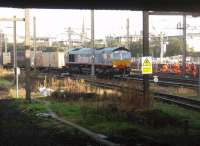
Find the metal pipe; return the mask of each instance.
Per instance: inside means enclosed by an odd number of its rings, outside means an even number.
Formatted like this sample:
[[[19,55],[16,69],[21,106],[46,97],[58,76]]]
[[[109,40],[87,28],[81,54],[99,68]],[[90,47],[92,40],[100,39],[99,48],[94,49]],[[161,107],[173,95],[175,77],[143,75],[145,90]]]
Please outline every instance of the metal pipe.
[[[15,72],[16,84],[16,96],[18,99],[18,80],[17,65],[17,56],[16,41],[16,16],[14,16],[13,19],[13,46],[14,60],[14,68]]]
[[[163,35],[163,33],[161,31],[160,38],[160,44],[161,48],[160,57],[161,65],[163,63],[164,49],[164,45],[163,38],[164,40]]]
[[[69,46],[68,44],[70,50],[71,47],[72,49],[72,45],[71,41],[72,43],[71,39],[72,31],[71,27],[68,27],[68,32],[67,30],[68,34],[68,38]]]
[[[3,66],[3,32],[0,32],[0,66]]]
[[[18,98],[19,94],[19,89],[18,76],[18,67],[16,67],[16,98]]]
[[[199,88],[198,93],[200,98],[200,66],[198,66],[199,78],[199,85],[198,88],[199,86],[198,90]]]
[[[92,55],[92,59],[91,72],[91,76],[95,76],[95,46],[94,42],[95,44],[94,39],[94,10],[91,10],[91,41]]]
[[[187,48],[186,32],[186,16],[184,13],[183,18],[183,51],[182,66],[182,75],[185,76],[186,70],[185,71],[186,66],[186,62]]]
[[[85,45],[85,25],[84,20],[83,18],[82,28],[82,32],[81,37],[82,47],[86,46]]]
[[[13,59],[14,63],[13,62],[14,66],[14,69],[16,69],[17,65],[17,61],[16,57],[17,59],[16,45],[16,20],[15,22],[16,16],[14,16],[13,19],[13,47],[14,61]]]
[[[7,47],[8,49],[7,44],[7,36],[5,34],[5,52],[7,55]]]
[[[36,17],[33,17],[33,31],[34,35],[33,33],[34,37],[33,35],[34,39],[33,43],[34,49],[34,70],[36,70]]]
[[[0,21],[24,21],[24,18],[16,18],[15,16],[14,20],[11,18],[0,18]]]
[[[29,17],[29,9],[25,9],[25,46],[29,46],[30,44],[30,32],[29,29],[30,31],[29,26],[29,22],[30,24]]]
[[[129,45],[130,47],[130,41],[129,28],[129,18],[127,18],[127,49],[130,49]]]

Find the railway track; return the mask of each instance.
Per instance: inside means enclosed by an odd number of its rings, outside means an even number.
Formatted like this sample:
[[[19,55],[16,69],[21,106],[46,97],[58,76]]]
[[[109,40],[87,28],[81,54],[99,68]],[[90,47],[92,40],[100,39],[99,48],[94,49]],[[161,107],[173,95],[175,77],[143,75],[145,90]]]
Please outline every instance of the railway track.
[[[180,87],[197,88],[200,86],[199,83],[200,82],[196,79],[190,79],[178,77],[160,76],[158,76],[159,81],[156,83],[159,85],[167,86]],[[69,73],[65,72],[64,72],[61,70],[50,70],[46,69],[48,70],[41,70],[41,73],[48,74],[53,74],[51,75],[55,74],[58,78],[66,77],[65,76],[67,73],[67,76],[71,76]],[[126,77],[122,77],[116,76],[111,79],[114,80],[114,79],[121,80],[135,80],[142,81],[143,79],[142,75],[135,75],[131,77],[130,76]],[[149,80],[151,83],[155,83],[152,76],[151,77],[150,75]],[[85,76],[87,75],[78,74],[74,74],[80,76]],[[62,75],[65,74],[64,76]],[[75,75],[72,75],[72,77],[73,76]]]
[[[166,86],[168,85],[176,87],[182,87],[197,88],[199,87],[199,84],[197,80],[184,79],[178,78],[168,78],[170,77],[165,78],[161,77],[157,83],[159,85],[166,85]],[[143,81],[143,80],[142,76],[139,76],[135,77],[115,77],[116,79],[133,80],[138,80]],[[155,83],[153,79],[150,77],[149,81],[152,83]]]
[[[155,99],[160,100],[167,102],[173,103],[184,107],[200,111],[200,101],[189,99],[189,98],[172,95],[162,93],[154,92],[153,95]],[[125,89],[131,91],[138,90],[139,92],[143,92],[143,90],[139,88],[138,89],[132,88],[127,85],[127,86],[117,83],[116,80],[112,82],[111,80],[108,82],[102,81],[101,83],[99,80],[93,79],[90,77],[83,75],[71,75],[69,76],[73,79],[84,79],[86,83],[87,83],[90,85],[97,86],[103,88],[115,89],[120,90],[123,88],[123,90]],[[179,86],[190,86],[191,88],[190,84],[176,83],[175,83],[168,81],[159,81],[158,84],[168,85]],[[133,78],[125,77],[123,78],[118,78],[116,79],[125,80],[133,80],[142,81],[142,79],[138,78]],[[59,78],[64,78],[59,75],[56,76]],[[192,87],[198,87],[198,85],[194,86]],[[150,82],[153,82],[151,79]]]
[[[194,100],[184,97],[183,97],[172,95],[160,93],[154,93],[154,98],[160,100],[167,102],[173,103],[184,107],[187,108],[188,108],[200,111],[200,101]]]
[[[183,107],[195,110],[200,111],[200,101],[195,100],[184,97],[172,95],[162,93],[154,92],[153,95],[154,98],[158,100],[160,100],[166,102],[172,103]],[[109,83],[96,81],[94,80],[89,79],[85,79],[85,81],[91,85],[100,87],[104,88],[115,89],[122,89],[122,85],[118,84]],[[128,89],[126,90],[137,90],[132,88],[131,88],[127,86],[128,87],[124,87]],[[139,90],[140,92],[144,92],[143,91],[142,89],[136,89]]]

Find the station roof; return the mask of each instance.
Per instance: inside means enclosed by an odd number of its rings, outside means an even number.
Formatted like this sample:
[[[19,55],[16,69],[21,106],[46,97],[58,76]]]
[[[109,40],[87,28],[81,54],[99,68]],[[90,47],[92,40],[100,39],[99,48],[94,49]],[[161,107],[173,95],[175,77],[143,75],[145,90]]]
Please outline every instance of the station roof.
[[[139,10],[158,11],[179,11],[196,12],[200,11],[200,1],[196,0],[51,0],[21,0],[1,0],[0,6],[2,7],[6,7],[27,8],[49,8],[70,9],[105,9],[126,10]]]

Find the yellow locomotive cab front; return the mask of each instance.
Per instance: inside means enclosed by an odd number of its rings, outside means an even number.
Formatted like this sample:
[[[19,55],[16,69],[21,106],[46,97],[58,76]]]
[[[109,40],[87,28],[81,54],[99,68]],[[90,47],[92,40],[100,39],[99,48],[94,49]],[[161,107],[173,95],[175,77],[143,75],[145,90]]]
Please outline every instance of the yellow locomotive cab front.
[[[112,60],[112,64],[113,68],[126,68],[130,67],[131,61],[128,59],[124,59],[126,60]]]

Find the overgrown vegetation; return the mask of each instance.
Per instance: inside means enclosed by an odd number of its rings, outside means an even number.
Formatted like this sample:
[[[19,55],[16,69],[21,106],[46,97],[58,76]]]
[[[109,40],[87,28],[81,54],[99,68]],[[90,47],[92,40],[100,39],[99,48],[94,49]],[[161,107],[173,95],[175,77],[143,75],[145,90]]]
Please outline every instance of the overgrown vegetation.
[[[200,97],[198,95],[198,90],[194,88],[189,88],[181,86],[175,87],[169,87],[168,85],[167,89],[165,86],[160,86],[153,84],[151,84],[150,89],[153,92],[159,92],[169,94],[169,93],[173,95],[184,97],[189,98],[196,100],[200,100]]]
[[[120,83],[121,89],[112,90],[95,87],[87,83],[83,80],[74,80],[67,78],[61,80],[51,77],[42,77],[37,80],[33,80],[32,84],[35,90],[42,86],[48,87],[53,89],[56,91],[49,97],[43,98],[40,100],[46,100],[50,102],[49,106],[54,112],[68,120],[81,125],[95,132],[108,135],[113,140],[127,140],[127,143],[131,146],[136,144],[130,143],[143,137],[149,137],[164,144],[177,145],[182,145],[189,144],[184,141],[196,142],[190,144],[198,144],[197,141],[200,134],[200,115],[198,112],[192,111],[173,105],[167,104],[160,102],[154,102],[154,105],[152,99],[149,99],[147,108],[142,97],[141,86],[140,82],[127,82],[126,85]],[[31,103],[28,103],[21,100],[15,100],[11,107],[20,111],[32,117],[28,120],[40,123],[38,126],[48,128],[55,122],[51,120],[42,121],[34,121],[35,118],[38,119],[36,114],[42,112],[47,112],[47,107],[42,103],[35,102]],[[132,88],[127,90],[127,86]],[[55,127],[59,126],[58,122]]]
[[[0,77],[0,88],[7,89],[13,84],[9,81]]]
[[[12,78],[11,80],[12,76],[11,73],[7,70],[0,69],[0,91],[3,92],[7,92],[12,85]]]
[[[163,112],[167,113],[171,116],[181,119],[182,121],[187,120],[188,120],[189,124],[192,129],[196,129],[200,131],[200,113],[197,111],[193,111],[186,109],[180,107],[172,104],[169,104],[160,102],[156,102],[154,105],[154,108],[157,109],[158,109]]]
[[[114,110],[110,107],[104,108],[99,106],[95,100],[91,101],[70,101],[64,102],[59,100],[51,99],[50,107],[60,116],[64,117],[68,120],[72,121],[99,133],[105,134],[114,137],[131,137],[135,135],[140,136],[146,136],[151,137],[154,139],[158,139],[166,143],[168,139],[175,140],[176,137],[180,139],[187,135],[196,137],[200,136],[200,126],[199,122],[200,118],[200,114],[198,112],[187,110],[183,108],[173,105],[157,102],[155,104],[151,109],[139,111],[131,112],[123,112]],[[182,141],[175,141],[172,143],[176,144],[176,142],[180,144]],[[186,125],[187,120],[190,125]]]

